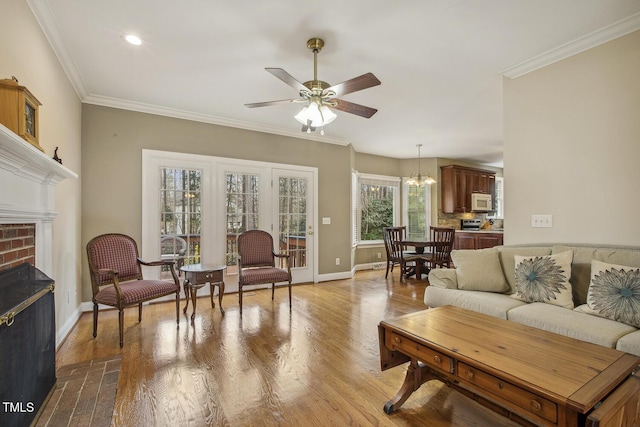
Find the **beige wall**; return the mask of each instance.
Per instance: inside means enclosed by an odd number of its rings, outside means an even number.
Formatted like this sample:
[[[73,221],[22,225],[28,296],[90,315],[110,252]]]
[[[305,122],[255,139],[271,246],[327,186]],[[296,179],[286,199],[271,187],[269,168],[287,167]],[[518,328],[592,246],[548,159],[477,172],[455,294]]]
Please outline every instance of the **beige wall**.
[[[640,208],[640,166],[640,30],[513,80],[504,79],[505,140],[504,144],[505,208],[505,243],[551,242],[604,243],[627,245],[640,245],[640,223],[637,219]],[[553,228],[530,228],[530,214],[553,214]]]
[[[319,274],[350,271],[351,245],[350,222],[350,147],[324,143],[166,117],[92,105],[83,105],[83,140],[82,239],[84,244],[93,237],[104,232],[120,232],[132,235],[139,243],[141,238],[141,149],[149,149],[291,164],[318,168],[318,217],[331,217],[331,225],[320,225],[317,233],[319,246]],[[83,294],[85,302],[90,299],[89,283],[87,279]],[[83,258],[84,278],[88,274],[85,254]],[[340,266],[334,265],[337,257],[344,260]]]
[[[42,104],[39,118],[40,144],[48,155],[53,156],[55,146],[59,147],[58,155],[63,159],[64,166],[80,174],[81,150],[81,103],[25,1],[3,0],[0,15],[0,78],[17,77],[21,85],[26,86]],[[72,328],[80,302],[81,265],[80,226],[80,179],[66,179],[56,186],[55,207],[58,215],[53,224],[53,266],[52,277],[55,281],[56,330]]]

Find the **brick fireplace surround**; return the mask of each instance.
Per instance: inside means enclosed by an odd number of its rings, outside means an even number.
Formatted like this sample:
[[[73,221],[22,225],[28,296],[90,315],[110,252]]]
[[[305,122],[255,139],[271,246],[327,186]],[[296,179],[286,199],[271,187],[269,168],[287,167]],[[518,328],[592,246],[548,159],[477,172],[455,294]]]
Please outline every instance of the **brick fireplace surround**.
[[[32,222],[31,224],[0,224],[0,271],[15,267],[25,262],[27,262],[35,266],[35,236],[36,226]]]

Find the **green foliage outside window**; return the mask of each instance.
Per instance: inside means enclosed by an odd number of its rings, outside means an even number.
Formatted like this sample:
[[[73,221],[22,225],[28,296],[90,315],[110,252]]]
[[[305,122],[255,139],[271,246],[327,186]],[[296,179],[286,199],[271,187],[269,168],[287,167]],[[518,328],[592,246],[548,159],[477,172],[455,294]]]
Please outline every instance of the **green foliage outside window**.
[[[361,210],[360,237],[361,241],[378,240],[382,240],[383,236],[382,231],[384,227],[393,226],[393,211],[394,187],[362,184],[361,191]]]

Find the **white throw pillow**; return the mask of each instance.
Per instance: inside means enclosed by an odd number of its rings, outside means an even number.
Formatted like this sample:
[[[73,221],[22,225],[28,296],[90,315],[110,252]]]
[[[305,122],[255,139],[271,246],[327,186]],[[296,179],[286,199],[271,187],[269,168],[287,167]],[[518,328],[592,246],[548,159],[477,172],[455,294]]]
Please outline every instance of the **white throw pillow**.
[[[456,270],[458,289],[501,293],[509,290],[510,288],[504,276],[500,262],[498,250],[494,248],[482,250],[453,250],[451,253],[452,260]]]
[[[526,302],[541,302],[572,309],[574,308],[571,285],[569,281],[571,274],[572,251],[568,251],[553,255],[529,257],[515,256],[515,280],[516,290],[512,297]]]
[[[587,305],[590,313],[636,327],[640,329],[640,268],[607,263],[595,260],[591,261],[591,279],[587,297]]]

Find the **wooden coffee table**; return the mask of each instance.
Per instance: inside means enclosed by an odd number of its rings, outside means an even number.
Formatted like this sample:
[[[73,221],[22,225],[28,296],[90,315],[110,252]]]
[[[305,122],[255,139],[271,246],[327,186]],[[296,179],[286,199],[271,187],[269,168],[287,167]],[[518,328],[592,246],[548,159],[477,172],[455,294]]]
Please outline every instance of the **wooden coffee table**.
[[[427,381],[437,379],[522,424],[558,426],[587,426],[621,425],[600,422],[610,416],[613,411],[628,417],[640,417],[640,377],[633,375],[640,367],[640,357],[490,316],[450,306],[443,306],[379,322],[379,336],[381,369],[385,370],[410,361],[404,383],[397,394],[384,405],[384,412],[391,413],[398,409],[414,391]]]

